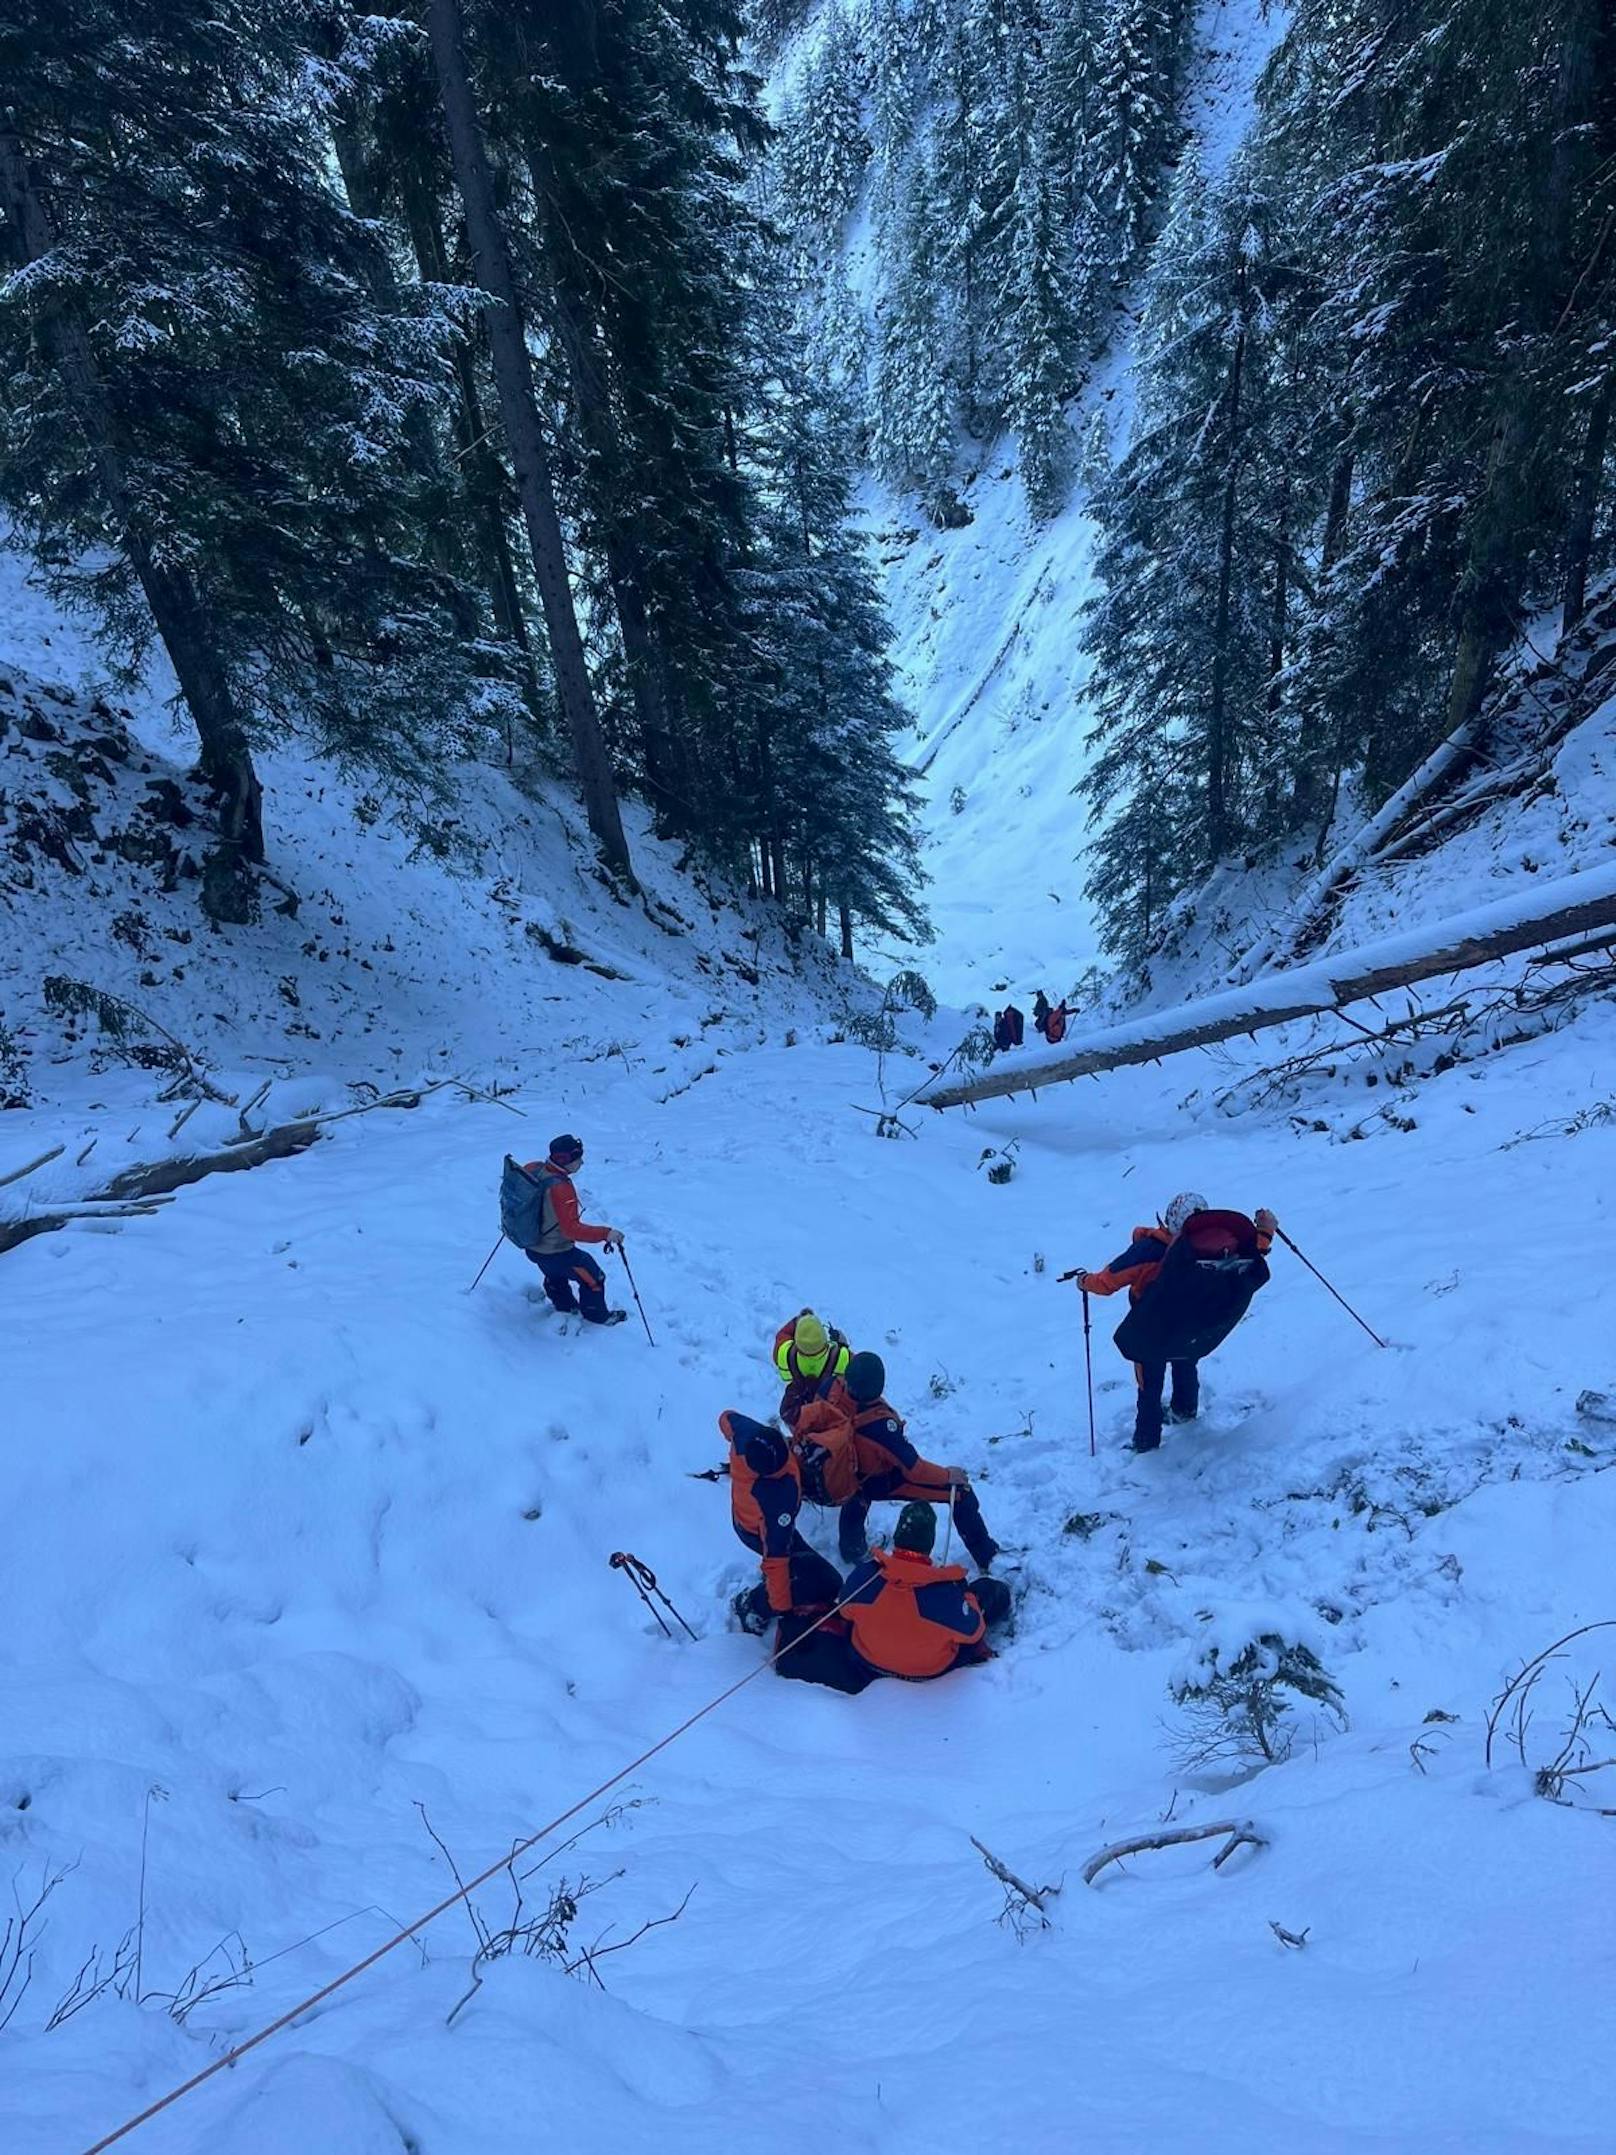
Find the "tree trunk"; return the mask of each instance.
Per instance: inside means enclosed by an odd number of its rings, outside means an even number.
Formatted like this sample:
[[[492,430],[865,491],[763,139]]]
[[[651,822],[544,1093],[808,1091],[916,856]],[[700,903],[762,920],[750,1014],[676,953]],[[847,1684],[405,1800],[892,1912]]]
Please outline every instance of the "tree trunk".
[[[219,836],[204,865],[202,904],[214,921],[244,923],[258,917],[258,885],[251,865],[265,861],[261,790],[235,695],[207,627],[196,588],[183,570],[158,566],[145,522],[128,479],[116,420],[83,325],[63,307],[51,306],[40,325],[71,405],[83,430],[108,509],[147,602],[199,737],[201,772],[218,806]],[[36,187],[19,136],[0,129],[0,190],[18,233],[25,263],[38,261],[55,247],[55,235],[49,213]]]
[[[1227,792],[1229,765],[1227,704],[1234,544],[1239,468],[1239,427],[1247,332],[1244,320],[1244,272],[1240,273],[1242,321],[1232,358],[1229,390],[1228,461],[1221,520],[1218,585],[1213,642],[1213,663],[1208,731],[1207,780],[1207,846],[1210,866],[1219,860],[1227,847],[1229,831]]]
[[[470,477],[466,490],[473,503],[481,539],[484,579],[494,617],[503,636],[518,647],[528,661],[525,683],[530,706],[537,710],[537,689],[532,663],[532,649],[503,506],[509,476],[488,438],[478,387],[472,336],[468,334],[455,339],[454,361],[459,407],[456,424],[460,457]],[[402,182],[403,205],[421,282],[447,286],[454,280],[433,197],[418,172],[405,172]]]
[[[465,212],[476,280],[491,300],[486,313],[495,384],[544,612],[558,697],[571,734],[575,763],[589,823],[607,865],[632,882],[632,866],[622,825],[609,756],[596,709],[575,608],[514,276],[495,202],[493,184],[464,52],[459,0],[428,0],[428,27],[453,162]]]
[[[646,581],[638,547],[624,529],[612,527],[608,508],[603,536],[609,583],[620,630],[632,697],[649,761],[655,761],[660,743],[671,747],[673,731],[664,685],[664,666],[645,601]],[[591,343],[590,328],[579,296],[567,286],[563,271],[551,274],[548,316],[567,369],[579,433],[587,451],[603,468],[610,493],[623,467],[621,444],[611,407],[607,383]],[[530,162],[530,174],[537,198],[543,199],[542,175]]]
[[[852,917],[849,906],[844,898],[838,905],[840,948],[841,957],[848,962],[852,962],[854,955]]]
[[[1572,509],[1567,535],[1562,593],[1562,636],[1569,634],[1577,625],[1586,609],[1587,581],[1594,540],[1600,486],[1608,447],[1613,398],[1616,388],[1616,369],[1608,370],[1593,398],[1573,487]]]
[[[1034,1056],[1015,1068],[960,1085],[935,1088],[920,1095],[923,1104],[947,1108],[1146,1061],[1351,1005],[1381,993],[1584,935],[1607,932],[1616,943],[1616,867],[1605,865],[1534,887],[1529,877],[1523,894],[1284,973],[1262,977],[1248,988],[1229,991],[1112,1027],[1055,1055]]]

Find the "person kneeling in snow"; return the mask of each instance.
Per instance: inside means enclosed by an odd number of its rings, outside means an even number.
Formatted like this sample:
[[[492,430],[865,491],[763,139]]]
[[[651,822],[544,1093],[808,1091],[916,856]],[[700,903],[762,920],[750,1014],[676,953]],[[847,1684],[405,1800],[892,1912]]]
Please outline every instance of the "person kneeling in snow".
[[[1193,1421],[1199,1410],[1198,1363],[1230,1334],[1269,1275],[1266,1259],[1279,1223],[1271,1211],[1259,1207],[1252,1220],[1239,1213],[1211,1210],[1200,1193],[1184,1192],[1173,1198],[1159,1224],[1135,1227],[1129,1248],[1100,1270],[1075,1272],[1076,1285],[1087,1294],[1110,1295],[1127,1286],[1131,1310],[1114,1336],[1119,1350],[1134,1363],[1138,1393],[1132,1449],[1142,1452],[1159,1448],[1163,1427],[1163,1390],[1171,1368],[1171,1412],[1175,1422]]]
[[[794,1428],[798,1413],[827,1380],[844,1374],[852,1353],[844,1336],[833,1327],[828,1328],[811,1308],[806,1308],[781,1326],[774,1339],[773,1362],[785,1388],[778,1412],[788,1428]]]
[[[841,1381],[830,1388],[827,1402],[834,1411],[839,1405],[850,1419],[858,1491],[839,1508],[839,1546],[843,1563],[856,1563],[868,1554],[866,1523],[872,1502],[923,1500],[950,1506],[964,1546],[979,1572],[989,1572],[1001,1550],[985,1526],[978,1500],[965,1468],[935,1464],[921,1457],[906,1436],[904,1423],[884,1397],[886,1374],[882,1359],[871,1351],[854,1354]]]
[[[571,1178],[583,1161],[584,1146],[575,1136],[564,1134],[554,1139],[545,1163],[527,1163],[523,1171],[540,1188],[538,1234],[531,1246],[524,1246],[524,1254],[540,1269],[549,1301],[561,1313],[581,1314],[587,1322],[603,1325],[621,1323],[627,1313],[607,1306],[605,1274],[596,1260],[576,1246],[581,1242],[621,1249],[624,1237],[615,1228],[583,1222],[577,1192]]]
[[[844,1590],[852,1650],[875,1673],[923,1681],[992,1656],[983,1639],[988,1625],[1005,1622],[1011,1611],[1010,1589],[1001,1581],[982,1576],[969,1581],[964,1567],[932,1563],[938,1521],[931,1503],[917,1501],[906,1504],[895,1527],[891,1551],[877,1551],[851,1573]]]
[[[821,1622],[805,1611],[781,1618],[777,1640],[777,1674],[856,1694],[882,1676],[922,1682],[992,1657],[984,1636],[989,1625],[1006,1621],[1012,1601],[1005,1583],[983,1576],[968,1583],[965,1568],[932,1564],[937,1516],[928,1502],[910,1502],[898,1518],[891,1551],[879,1551],[852,1572],[842,1593],[843,1611]]]
[[[743,1544],[762,1559],[762,1583],[736,1596],[733,1609],[744,1629],[759,1635],[767,1628],[770,1617],[805,1611],[815,1615],[835,1604],[842,1592],[842,1575],[806,1542],[795,1525],[803,1497],[798,1463],[782,1432],[732,1409],[719,1416],[719,1428],[730,1446],[729,1477],[734,1531]]]

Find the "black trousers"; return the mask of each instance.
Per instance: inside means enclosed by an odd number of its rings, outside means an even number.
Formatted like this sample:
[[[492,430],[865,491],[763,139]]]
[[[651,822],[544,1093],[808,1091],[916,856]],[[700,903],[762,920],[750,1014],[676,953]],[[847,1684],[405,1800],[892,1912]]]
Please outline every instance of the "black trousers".
[[[946,1512],[948,1499],[931,1487],[914,1485],[899,1475],[889,1474],[869,1479],[855,1496],[840,1508],[838,1525],[839,1547],[844,1562],[855,1563],[867,1553],[867,1520],[872,1501],[928,1501]],[[999,1553],[999,1546],[986,1528],[977,1494],[968,1484],[955,1489],[952,1510],[961,1540],[972,1562],[985,1570]]]
[[[589,1322],[603,1322],[607,1314],[606,1284],[604,1271],[596,1261],[581,1249],[575,1248],[552,1256],[524,1252],[541,1271],[548,1300],[558,1311],[582,1314]]]
[[[780,1619],[776,1637],[776,1673],[783,1678],[812,1682],[853,1696],[861,1692],[878,1674],[855,1653],[845,1632],[828,1625],[811,1632],[813,1617],[794,1613]]]
[[[1140,1451],[1156,1449],[1161,1443],[1164,1416],[1163,1395],[1169,1368],[1172,1376],[1171,1403],[1175,1415],[1182,1419],[1193,1418],[1198,1411],[1199,1397],[1198,1363],[1192,1361],[1138,1363],[1134,1365],[1138,1390],[1133,1447]]]

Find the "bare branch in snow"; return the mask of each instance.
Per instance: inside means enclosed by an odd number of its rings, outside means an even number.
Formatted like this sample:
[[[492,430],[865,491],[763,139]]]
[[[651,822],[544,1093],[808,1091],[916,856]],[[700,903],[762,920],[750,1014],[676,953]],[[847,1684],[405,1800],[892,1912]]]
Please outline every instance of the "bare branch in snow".
[[[1223,1836],[1227,1843],[1214,1859],[1212,1869],[1219,1869],[1240,1846],[1247,1845],[1258,1849],[1268,1846],[1267,1841],[1249,1821],[1224,1820],[1201,1825],[1179,1827],[1141,1835],[1109,1845],[1090,1858],[1083,1869],[1084,1882],[1092,1885],[1105,1866],[1135,1854]]]
[[[1012,1929],[1019,1940],[1024,1939],[1032,1925],[1032,1915],[1036,1913],[1038,1929],[1051,1928],[1046,1902],[1061,1892],[1063,1882],[1035,1887],[1027,1885],[979,1840],[973,1835],[971,1840],[991,1875],[1005,1888],[1005,1904],[996,1920]]]

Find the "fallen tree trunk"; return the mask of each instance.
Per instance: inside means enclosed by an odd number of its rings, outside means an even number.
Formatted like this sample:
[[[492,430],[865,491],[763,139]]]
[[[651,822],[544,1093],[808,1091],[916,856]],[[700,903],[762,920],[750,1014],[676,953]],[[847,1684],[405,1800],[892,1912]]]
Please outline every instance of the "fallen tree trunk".
[[[102,1189],[49,1210],[0,1221],[0,1255],[38,1235],[62,1229],[76,1221],[150,1216],[176,1191],[215,1173],[251,1169],[268,1161],[292,1156],[308,1148],[320,1135],[316,1121],[304,1120],[273,1128],[250,1140],[240,1141],[209,1153],[170,1158],[124,1171]]]
[[[965,1084],[932,1087],[919,1095],[922,1104],[941,1109],[1010,1094],[1164,1056],[1347,1006],[1390,989],[1464,970],[1519,952],[1608,929],[1616,942],[1616,863],[1564,877],[1416,931],[1376,940],[1371,945],[1095,1033],[1087,1043],[1025,1057]]]

